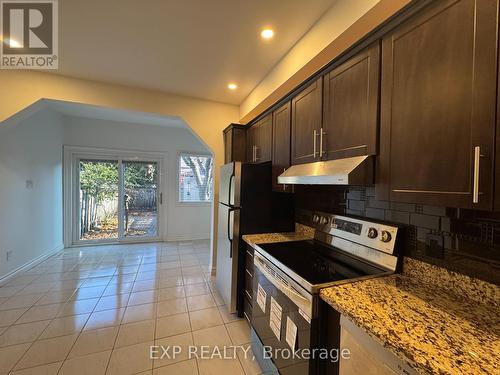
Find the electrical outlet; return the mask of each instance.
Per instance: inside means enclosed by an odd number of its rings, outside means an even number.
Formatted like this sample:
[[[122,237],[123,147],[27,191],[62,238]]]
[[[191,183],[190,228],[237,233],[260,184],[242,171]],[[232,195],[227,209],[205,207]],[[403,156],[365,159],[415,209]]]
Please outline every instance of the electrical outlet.
[[[9,262],[12,257],[12,250],[8,251],[6,253],[6,261]]]

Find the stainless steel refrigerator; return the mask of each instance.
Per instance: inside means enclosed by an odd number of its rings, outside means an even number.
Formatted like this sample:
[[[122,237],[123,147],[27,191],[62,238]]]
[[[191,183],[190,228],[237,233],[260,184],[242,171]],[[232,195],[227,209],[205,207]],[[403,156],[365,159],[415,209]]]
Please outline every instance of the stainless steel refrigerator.
[[[294,221],[293,196],[289,194],[277,193],[272,192],[272,168],[270,163],[256,164],[234,162],[222,166],[220,172],[218,215],[217,257],[216,270],[216,285],[231,313],[242,313],[243,295],[242,284],[244,269],[244,256],[245,246],[241,237],[246,234],[293,231]]]

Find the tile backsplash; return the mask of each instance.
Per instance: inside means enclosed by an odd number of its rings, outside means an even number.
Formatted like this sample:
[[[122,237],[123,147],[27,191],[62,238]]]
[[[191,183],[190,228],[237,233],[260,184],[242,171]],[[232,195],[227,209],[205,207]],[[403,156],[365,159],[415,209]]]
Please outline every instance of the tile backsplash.
[[[406,226],[405,255],[417,259],[493,283],[500,285],[500,213],[473,210],[438,207],[407,203],[382,201],[376,200],[374,187],[308,186],[295,186],[295,207],[299,209],[318,210],[326,212],[360,216],[402,224]]]

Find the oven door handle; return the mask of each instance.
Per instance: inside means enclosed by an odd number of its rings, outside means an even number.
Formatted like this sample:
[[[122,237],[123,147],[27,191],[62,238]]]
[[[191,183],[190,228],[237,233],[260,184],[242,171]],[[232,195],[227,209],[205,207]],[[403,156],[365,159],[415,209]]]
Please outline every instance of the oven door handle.
[[[261,259],[256,257],[254,262],[255,264],[268,280],[272,282],[275,286],[286,294],[288,293],[304,301],[305,303],[310,304],[311,302],[306,298],[290,287],[286,285],[266,270],[264,265]]]

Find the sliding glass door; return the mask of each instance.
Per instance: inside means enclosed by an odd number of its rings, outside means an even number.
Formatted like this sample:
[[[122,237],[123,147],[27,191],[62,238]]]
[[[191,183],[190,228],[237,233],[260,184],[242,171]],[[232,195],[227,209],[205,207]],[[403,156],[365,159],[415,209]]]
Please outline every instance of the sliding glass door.
[[[123,236],[126,238],[145,238],[158,236],[158,198],[162,195],[158,193],[158,164],[155,162],[134,162],[123,162],[123,181],[124,185],[123,218]]]
[[[77,172],[73,206],[75,214],[73,234],[74,243],[83,244],[118,242],[147,241],[159,239],[160,204],[162,196],[160,182],[161,160],[128,160],[124,158],[98,157],[82,157],[75,158],[75,164]]]
[[[78,164],[79,166],[79,234],[79,239],[83,241],[98,241],[103,240],[114,241],[118,240],[118,222],[119,194],[119,165],[117,161],[111,160],[97,160],[81,159]]]

